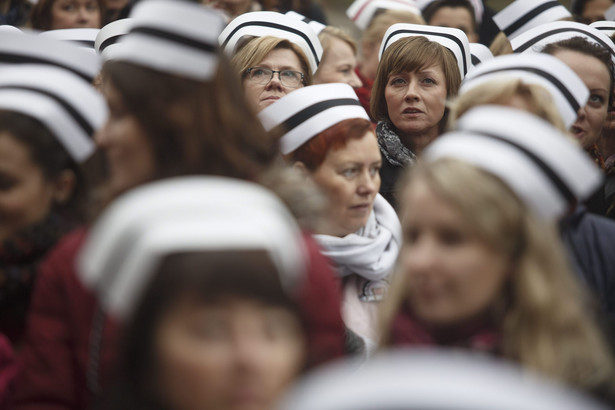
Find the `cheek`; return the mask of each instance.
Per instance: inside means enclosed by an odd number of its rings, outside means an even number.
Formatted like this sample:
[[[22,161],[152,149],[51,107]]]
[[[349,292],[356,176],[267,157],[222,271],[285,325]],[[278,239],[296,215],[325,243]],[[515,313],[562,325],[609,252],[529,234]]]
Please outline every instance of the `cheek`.
[[[601,132],[607,118],[608,113],[605,107],[598,108],[594,108],[588,107],[588,119],[591,125],[592,133],[596,135]]]

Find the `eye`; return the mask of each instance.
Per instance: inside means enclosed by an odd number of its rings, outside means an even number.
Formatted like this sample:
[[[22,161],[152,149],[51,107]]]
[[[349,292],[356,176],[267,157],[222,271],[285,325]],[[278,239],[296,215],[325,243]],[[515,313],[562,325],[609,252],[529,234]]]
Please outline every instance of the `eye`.
[[[404,78],[400,77],[394,77],[390,80],[390,84],[393,86],[402,86],[406,84],[407,82]]]
[[[17,183],[17,181],[13,178],[12,178],[5,176],[0,176],[0,191],[8,191],[14,188]]]
[[[377,165],[370,168],[370,176],[374,177],[374,176],[378,175],[381,167],[381,165]]]
[[[267,69],[261,68],[255,68],[251,70],[250,73],[253,78],[260,78],[269,76],[271,73],[271,71]]]
[[[419,236],[419,230],[415,227],[410,227],[404,230],[404,240],[406,244],[412,244],[416,242]]]
[[[598,107],[604,104],[605,100],[605,98],[600,95],[596,94],[591,94],[588,100],[588,102],[591,106]]]
[[[357,175],[359,171],[358,168],[354,167],[352,168],[348,168],[343,170],[342,173],[343,176],[349,179],[353,178]]]
[[[87,9],[90,11],[94,11],[98,10],[98,6],[96,2],[91,2],[87,4]]]
[[[422,82],[425,84],[430,84],[428,85],[436,84],[436,82],[433,78],[429,77],[427,77],[422,80]]]
[[[460,244],[466,239],[461,231],[454,229],[442,229],[439,233],[439,238],[441,243],[448,246],[455,246]]]

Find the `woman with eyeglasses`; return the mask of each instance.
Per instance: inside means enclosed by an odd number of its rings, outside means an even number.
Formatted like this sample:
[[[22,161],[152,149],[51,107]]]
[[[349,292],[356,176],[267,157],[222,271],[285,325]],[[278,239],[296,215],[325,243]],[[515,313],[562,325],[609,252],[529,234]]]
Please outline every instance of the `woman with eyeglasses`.
[[[248,106],[256,113],[278,100],[290,92],[313,83],[312,72],[307,58],[299,46],[284,39],[268,36],[252,39],[247,43],[236,53],[231,62],[240,76]]]

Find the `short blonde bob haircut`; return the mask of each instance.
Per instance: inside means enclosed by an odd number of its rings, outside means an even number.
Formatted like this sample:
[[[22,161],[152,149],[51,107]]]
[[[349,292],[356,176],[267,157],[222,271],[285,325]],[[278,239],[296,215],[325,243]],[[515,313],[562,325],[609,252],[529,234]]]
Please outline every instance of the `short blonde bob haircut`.
[[[426,183],[431,190],[459,212],[468,236],[488,244],[509,261],[510,272],[501,289],[492,299],[489,312],[501,335],[499,353],[504,358],[515,362],[526,369],[597,395],[612,393],[615,379],[613,359],[602,336],[587,309],[587,296],[570,269],[556,227],[537,218],[508,186],[492,174],[460,160],[444,158],[430,163],[419,163],[406,173],[402,186],[401,219],[404,230],[406,217],[413,210],[404,207],[404,199],[416,182]],[[408,301],[408,287],[405,272],[398,272],[391,287],[392,291],[382,310],[382,346],[390,343],[391,325],[395,316]],[[400,253],[403,261],[405,244]]]
[[[421,16],[411,12],[402,10],[384,10],[379,13],[376,13],[363,33],[361,40],[362,42],[370,44],[380,44],[384,35],[389,27],[394,24],[400,23],[419,24],[426,25],[425,21]]]
[[[324,60],[328,50],[331,45],[333,39],[338,39],[346,43],[352,50],[353,54],[357,54],[357,45],[354,39],[345,31],[337,27],[333,26],[327,26],[319,33],[318,37],[323,49],[323,56],[322,60]]]
[[[241,81],[243,81],[247,75],[247,70],[252,67],[257,66],[262,62],[271,51],[278,49],[288,49],[295,53],[299,60],[301,67],[301,71],[304,75],[304,86],[313,85],[313,77],[308,60],[301,48],[297,45],[285,39],[268,36],[263,37],[253,38],[242,44],[231,60],[231,64],[235,69]]]
[[[453,129],[455,121],[468,111],[476,106],[493,104],[497,105],[510,106],[510,101],[515,97],[520,98],[525,104],[529,112],[541,118],[549,123],[565,134],[569,133],[568,132],[552,97],[546,89],[539,85],[533,84],[528,84],[517,78],[500,78],[489,80],[457,96],[449,105],[450,109],[449,114],[449,129]]]
[[[448,99],[457,95],[462,79],[456,59],[453,53],[445,47],[422,36],[415,36],[400,39],[389,46],[385,51],[381,59],[373,86],[370,107],[372,117],[379,121],[389,121],[388,108],[385,97],[385,90],[390,76],[408,72],[413,72],[434,65],[441,67],[445,78]]]

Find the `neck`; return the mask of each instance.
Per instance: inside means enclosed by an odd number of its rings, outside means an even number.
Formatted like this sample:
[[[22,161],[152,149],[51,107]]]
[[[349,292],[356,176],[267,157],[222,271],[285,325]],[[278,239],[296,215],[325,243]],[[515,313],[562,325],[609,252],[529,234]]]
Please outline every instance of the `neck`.
[[[420,155],[425,148],[438,137],[438,127],[437,125],[433,127],[420,133],[404,133],[395,128],[396,133],[398,134],[402,143],[408,148],[416,155]]]

